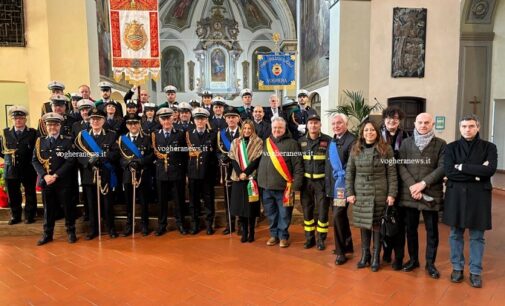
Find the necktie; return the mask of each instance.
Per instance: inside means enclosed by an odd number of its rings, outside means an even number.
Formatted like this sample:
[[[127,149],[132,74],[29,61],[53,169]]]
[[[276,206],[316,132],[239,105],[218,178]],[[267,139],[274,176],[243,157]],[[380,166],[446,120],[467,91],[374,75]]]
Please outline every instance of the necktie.
[[[202,132],[198,132],[199,136],[202,137],[204,133]]]
[[[49,140],[50,148],[53,148],[55,140],[53,137],[49,137]]]
[[[166,140],[170,137],[170,133],[169,132],[165,132],[164,135],[164,136]]]
[[[111,125],[113,124],[113,119],[107,119],[108,124]]]
[[[16,137],[19,138],[21,136],[22,132],[21,130],[17,130],[16,133]]]
[[[136,136],[132,136],[131,138],[132,142],[135,142],[136,138]]]

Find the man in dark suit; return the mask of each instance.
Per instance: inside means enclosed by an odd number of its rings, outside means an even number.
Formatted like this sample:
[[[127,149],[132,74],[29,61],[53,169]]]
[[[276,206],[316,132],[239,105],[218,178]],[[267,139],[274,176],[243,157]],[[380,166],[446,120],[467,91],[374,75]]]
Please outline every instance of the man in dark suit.
[[[167,230],[168,207],[169,195],[171,195],[172,202],[174,203],[174,212],[177,228],[182,235],[186,235],[187,231],[184,224],[185,208],[185,187],[187,159],[187,153],[182,149],[186,147],[186,141],[184,132],[173,127],[173,110],[169,108],[160,108],[157,112],[162,128],[151,135],[152,145],[155,157],[156,176],[159,205],[158,228],[154,235],[159,236],[163,235]]]
[[[33,166],[40,178],[40,184],[42,188],[42,196],[44,207],[44,231],[42,237],[37,243],[39,246],[52,241],[55,223],[59,209],[63,208],[69,243],[75,243],[77,239],[75,232],[75,208],[76,202],[71,200],[71,194],[73,181],[70,177],[73,173],[75,157],[67,155],[73,153],[73,142],[71,137],[61,135],[61,125],[64,119],[62,115],[52,112],[45,114],[42,118],[46,125],[48,135],[37,139],[32,161]]]
[[[8,112],[13,124],[13,128],[5,128],[3,131],[3,145],[1,149],[4,156],[4,175],[6,182],[7,192],[11,210],[11,219],[8,224],[13,225],[21,222],[22,210],[22,201],[21,184],[23,185],[25,193],[25,205],[24,212],[26,224],[33,223],[36,215],[36,192],[35,188],[36,182],[36,173],[33,168],[31,162],[34,147],[36,139],[36,130],[26,126],[28,111],[24,106],[12,106]]]
[[[286,115],[284,111],[282,110],[278,96],[276,94],[272,94],[269,99],[269,103],[270,107],[264,108],[264,117],[263,119],[270,124],[272,118],[277,117],[281,117],[285,119],[286,121]]]
[[[216,157],[215,153],[216,147],[216,134],[207,128],[209,112],[202,108],[195,108],[192,113],[195,121],[195,129],[186,132],[186,138],[189,151],[188,172],[190,196],[190,208],[192,215],[192,226],[190,232],[193,235],[199,232],[200,200],[203,197],[205,209],[205,217],[207,225],[207,234],[211,236],[214,232],[213,225],[215,213],[214,192],[214,185],[208,183],[214,181],[216,165]]]
[[[264,114],[263,107],[261,106],[256,106],[254,109],[253,113],[255,130],[257,135],[263,140],[270,136],[271,132],[271,126],[270,122],[265,121],[264,118]]]

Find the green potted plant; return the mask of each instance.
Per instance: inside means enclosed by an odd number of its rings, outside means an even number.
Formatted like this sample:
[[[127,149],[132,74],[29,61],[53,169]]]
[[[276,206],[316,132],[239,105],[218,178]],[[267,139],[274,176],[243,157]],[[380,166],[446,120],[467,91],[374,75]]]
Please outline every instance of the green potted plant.
[[[349,121],[349,126],[352,127],[349,131],[356,136],[358,135],[360,125],[365,119],[369,117],[372,112],[379,110],[383,108],[381,104],[377,101],[375,104],[369,105],[366,101],[361,91],[357,91],[343,90],[344,95],[340,99],[340,105],[333,109],[327,111],[330,115],[336,113],[340,113],[344,114],[348,117]]]

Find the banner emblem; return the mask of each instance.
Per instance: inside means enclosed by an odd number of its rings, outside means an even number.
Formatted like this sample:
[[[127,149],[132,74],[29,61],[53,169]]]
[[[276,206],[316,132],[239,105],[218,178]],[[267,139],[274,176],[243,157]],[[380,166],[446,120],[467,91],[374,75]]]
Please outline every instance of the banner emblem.
[[[135,20],[131,23],[127,23],[125,28],[124,39],[127,46],[132,50],[137,51],[143,48],[146,44],[148,40],[147,34],[144,29],[144,25],[139,23]]]

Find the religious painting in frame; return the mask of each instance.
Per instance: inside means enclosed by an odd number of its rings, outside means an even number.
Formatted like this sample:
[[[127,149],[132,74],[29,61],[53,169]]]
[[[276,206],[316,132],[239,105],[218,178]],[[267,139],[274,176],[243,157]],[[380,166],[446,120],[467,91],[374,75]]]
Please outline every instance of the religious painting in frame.
[[[423,8],[401,8],[397,7],[393,9],[393,23],[392,56],[392,69],[391,73],[393,78],[402,77],[412,77],[423,78],[425,71],[426,32],[427,22],[427,9]]]
[[[300,88],[313,89],[322,87],[328,85],[329,69],[329,28],[330,24],[329,15],[329,7],[327,1],[321,1],[303,0],[301,3],[301,27],[303,30],[301,36],[300,52],[303,59],[303,63],[300,68]]]

